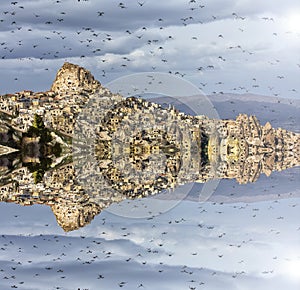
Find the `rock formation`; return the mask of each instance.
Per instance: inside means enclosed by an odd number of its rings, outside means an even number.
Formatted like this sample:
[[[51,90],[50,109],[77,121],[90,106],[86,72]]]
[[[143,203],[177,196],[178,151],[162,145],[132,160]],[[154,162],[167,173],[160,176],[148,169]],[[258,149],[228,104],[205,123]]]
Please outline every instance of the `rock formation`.
[[[66,95],[80,95],[89,94],[94,92],[101,86],[99,81],[95,80],[93,76],[90,72],[83,68],[79,66],[74,65],[70,63],[66,62],[58,72],[50,90],[55,93],[63,99]]]
[[[212,179],[234,178],[240,183],[255,182],[262,173],[270,175],[274,170],[278,171],[300,165],[300,138],[298,134],[281,129],[273,129],[269,122],[262,127],[255,116],[239,115],[236,120],[224,120],[210,119],[205,116],[190,116],[178,111],[174,108],[164,109],[160,105],[132,97],[126,99],[107,90],[85,69],[66,62],[58,72],[50,91],[42,93],[36,93],[25,91],[12,95],[1,96],[0,114],[4,123],[0,132],[3,136],[0,146],[0,172],[4,172],[0,177],[0,200],[24,205],[39,204],[46,204],[51,207],[60,226],[66,231],[77,229],[87,224],[105,208],[114,202],[156,194],[165,189],[170,189],[189,182],[205,182]],[[42,134],[38,129],[37,119],[41,121],[40,127],[51,132],[51,138],[41,146],[40,141],[42,137],[33,134]],[[10,156],[19,149],[23,150],[20,163]],[[32,147],[15,148],[18,142],[22,144],[32,143]],[[74,145],[71,149],[70,139]],[[29,131],[35,136],[28,135]]]

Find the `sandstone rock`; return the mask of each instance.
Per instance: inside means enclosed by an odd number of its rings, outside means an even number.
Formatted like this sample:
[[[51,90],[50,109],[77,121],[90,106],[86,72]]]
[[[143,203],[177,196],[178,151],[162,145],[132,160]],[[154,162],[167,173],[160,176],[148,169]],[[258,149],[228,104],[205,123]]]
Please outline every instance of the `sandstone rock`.
[[[74,94],[74,93],[79,94],[87,94],[95,92],[101,85],[99,81],[95,80],[92,74],[87,70],[82,67],[66,62],[62,67],[57,73],[56,77],[51,87],[51,91],[55,92],[62,97],[65,95]]]

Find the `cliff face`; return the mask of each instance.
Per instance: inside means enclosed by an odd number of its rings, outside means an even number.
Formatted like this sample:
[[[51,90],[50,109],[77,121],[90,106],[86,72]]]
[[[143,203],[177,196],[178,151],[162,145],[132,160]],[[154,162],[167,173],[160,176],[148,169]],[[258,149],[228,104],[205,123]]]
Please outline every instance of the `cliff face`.
[[[87,70],[82,67],[66,62],[58,72],[50,90],[62,97],[66,95],[75,94],[87,94],[92,93],[99,89],[101,85],[99,81],[95,80],[92,74]]]
[[[74,230],[86,225],[103,209],[115,202],[147,196],[190,182],[205,182],[212,179],[230,178],[242,183],[255,182],[262,173],[269,175],[275,170],[279,171],[300,164],[300,135],[280,128],[275,129],[268,123],[262,127],[255,116],[239,115],[236,120],[218,120],[200,116],[193,117],[179,112],[173,108],[165,109],[157,104],[134,98],[125,98],[113,94],[102,86],[85,68],[66,62],[58,72],[50,91],[43,93],[21,92],[3,100],[0,109],[9,117],[10,125],[16,131],[26,133],[34,120],[34,116],[39,115],[47,130],[58,132],[73,139],[73,145],[79,140],[78,154],[84,155],[80,150],[80,145],[84,144],[92,150],[80,167],[74,154],[71,159],[60,157],[51,164],[40,182],[36,184],[36,174],[28,169],[38,167],[43,156],[39,156],[34,161],[30,160],[22,166],[10,172],[8,176],[0,177],[0,201],[17,203],[22,205],[41,204],[50,205],[59,225],[66,231]],[[0,145],[0,156],[9,154],[11,149]],[[92,99],[93,93],[97,93],[97,97],[92,106],[86,107],[87,102]],[[79,139],[74,129],[77,124],[81,134]],[[78,114],[85,114],[85,118],[78,120]]]
[[[55,216],[58,223],[63,229],[63,230],[67,232],[75,230],[85,226],[91,222],[95,216],[101,212],[101,207],[95,203],[89,202],[88,197],[85,202],[81,202],[75,201],[72,202],[64,198],[60,198],[55,204],[51,205],[51,208]]]

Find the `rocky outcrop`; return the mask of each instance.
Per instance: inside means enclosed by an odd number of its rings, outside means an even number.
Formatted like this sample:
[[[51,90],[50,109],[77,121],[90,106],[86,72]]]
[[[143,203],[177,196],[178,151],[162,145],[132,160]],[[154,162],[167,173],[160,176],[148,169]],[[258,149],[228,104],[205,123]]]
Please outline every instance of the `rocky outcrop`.
[[[87,94],[95,92],[101,85],[99,81],[95,80],[92,74],[87,70],[82,67],[66,62],[58,72],[50,90],[54,92],[58,95],[62,97],[66,95],[75,94],[79,95],[82,94]]]
[[[71,201],[68,199],[62,197],[56,200],[55,204],[51,205],[51,208],[56,218],[57,222],[63,229],[63,230],[67,232],[75,230],[85,226],[91,222],[94,218],[97,215],[101,212],[102,208],[98,204],[90,202],[87,196],[85,202],[79,201],[77,200]]]

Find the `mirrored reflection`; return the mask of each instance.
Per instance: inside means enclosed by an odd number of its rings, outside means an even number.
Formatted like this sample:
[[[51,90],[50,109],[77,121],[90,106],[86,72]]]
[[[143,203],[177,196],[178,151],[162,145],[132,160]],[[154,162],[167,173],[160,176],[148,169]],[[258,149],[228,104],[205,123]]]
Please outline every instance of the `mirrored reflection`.
[[[15,203],[23,205],[42,204],[50,206],[60,226],[67,232],[84,226],[103,210],[114,204],[127,199],[135,199],[155,195],[172,194],[176,188],[193,183],[206,183],[223,179],[233,179],[240,184],[256,182],[262,173],[269,177],[273,171],[281,171],[299,165],[300,147],[299,134],[279,128],[273,128],[269,122],[261,125],[256,117],[240,114],[235,120],[211,118],[204,115],[194,115],[185,113],[172,106],[166,106],[136,96],[126,98],[119,94],[114,94],[100,85],[87,70],[67,62],[58,73],[50,91],[41,93],[34,93],[27,91],[1,97],[0,113],[1,117],[0,126],[0,198],[2,202]],[[179,200],[186,196],[177,196],[173,198]],[[160,213],[170,208],[161,208]]]

